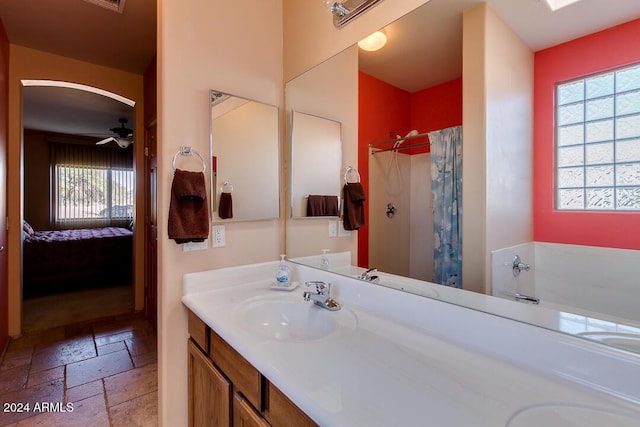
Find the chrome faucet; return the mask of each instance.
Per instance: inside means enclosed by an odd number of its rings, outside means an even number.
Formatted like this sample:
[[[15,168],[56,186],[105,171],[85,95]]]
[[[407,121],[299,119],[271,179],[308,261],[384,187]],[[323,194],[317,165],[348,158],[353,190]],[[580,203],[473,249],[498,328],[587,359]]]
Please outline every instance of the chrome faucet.
[[[379,283],[380,280],[379,277],[380,276],[373,274],[378,272],[377,268],[371,268],[360,275],[355,277],[356,278],[370,282],[375,283]]]
[[[516,254],[512,261],[512,266],[513,276],[516,277],[519,275],[522,270],[526,271],[530,271],[531,266],[528,264],[522,262],[520,256]]]
[[[341,307],[340,304],[330,297],[330,283],[326,283],[319,281],[309,281],[305,282],[305,286],[309,287],[315,285],[317,291],[314,293],[307,291],[304,292],[303,295],[305,301],[313,301],[316,306],[327,309],[331,311],[335,311],[340,310]]]

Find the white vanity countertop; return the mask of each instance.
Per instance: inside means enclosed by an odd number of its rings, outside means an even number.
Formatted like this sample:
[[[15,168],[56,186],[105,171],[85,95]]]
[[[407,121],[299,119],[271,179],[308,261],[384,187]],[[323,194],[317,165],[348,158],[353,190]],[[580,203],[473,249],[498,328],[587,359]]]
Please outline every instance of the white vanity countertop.
[[[551,425],[569,415],[575,418],[576,425],[587,426],[606,421],[608,426],[640,426],[640,388],[634,379],[640,378],[640,356],[473,310],[397,291],[298,265],[293,265],[293,280],[320,280],[333,282],[331,295],[344,306],[342,310],[326,314],[358,319],[356,326],[316,340],[302,341],[283,341],[267,338],[248,329],[241,318],[247,300],[262,298],[302,301],[302,287],[289,292],[269,290],[277,266],[276,262],[184,275],[183,303],[229,343],[306,413],[322,426],[390,426],[413,425],[456,426],[532,426],[531,420]],[[310,310],[323,310],[308,302]]]

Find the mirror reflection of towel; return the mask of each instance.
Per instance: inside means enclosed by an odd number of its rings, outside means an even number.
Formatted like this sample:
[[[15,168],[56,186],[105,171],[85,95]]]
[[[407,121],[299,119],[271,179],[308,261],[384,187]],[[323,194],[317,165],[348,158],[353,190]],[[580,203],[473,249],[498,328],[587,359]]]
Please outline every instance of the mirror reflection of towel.
[[[232,197],[231,193],[227,192],[222,192],[220,196],[220,200],[218,212],[220,219],[226,219],[233,218],[233,214]]]
[[[171,194],[168,219],[168,232],[169,238],[174,240],[179,244],[190,242],[201,242],[208,238],[209,232],[209,208],[207,201],[204,173],[200,172],[194,172],[175,169],[171,190]]]
[[[366,201],[366,197],[361,183],[358,182],[354,183],[346,183],[343,189],[344,210],[343,215],[343,225],[345,230],[356,230],[365,225],[365,218],[364,201]]]
[[[309,195],[307,205],[307,216],[339,216],[338,205],[338,197],[334,195]]]

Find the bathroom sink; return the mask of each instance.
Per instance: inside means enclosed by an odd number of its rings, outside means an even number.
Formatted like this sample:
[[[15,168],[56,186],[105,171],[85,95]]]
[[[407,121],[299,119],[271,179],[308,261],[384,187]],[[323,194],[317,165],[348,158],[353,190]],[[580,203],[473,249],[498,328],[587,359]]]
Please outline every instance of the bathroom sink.
[[[309,341],[324,338],[346,329],[354,329],[356,325],[356,317],[350,310],[344,309],[334,312],[318,307],[311,303],[304,301],[300,295],[300,300],[264,297],[251,300],[241,305],[238,314],[242,322],[251,330],[265,337],[281,341]]]
[[[633,352],[640,353],[640,335],[635,334],[631,334],[611,332],[583,332],[576,335],[603,343],[615,347]]]
[[[506,427],[528,427],[551,426],[576,427],[634,427],[640,425],[640,418],[635,414],[626,413],[600,408],[586,406],[557,404],[559,405],[548,404],[550,405],[532,406],[516,412],[507,422]]]

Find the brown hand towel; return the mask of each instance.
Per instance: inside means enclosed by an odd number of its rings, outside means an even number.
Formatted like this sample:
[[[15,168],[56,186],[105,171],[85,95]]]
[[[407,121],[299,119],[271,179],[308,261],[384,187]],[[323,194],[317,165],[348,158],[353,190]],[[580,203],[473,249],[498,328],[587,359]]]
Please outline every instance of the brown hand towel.
[[[232,197],[231,193],[227,192],[221,192],[218,212],[220,219],[226,219],[233,218],[233,214]]]
[[[343,215],[343,225],[345,230],[356,230],[365,225],[365,217],[364,202],[366,199],[363,187],[360,182],[354,183],[346,183],[343,189],[343,206],[344,210]]]
[[[177,168],[174,173],[171,190],[171,195],[168,220],[168,232],[169,238],[175,240],[178,244],[190,242],[201,242],[208,238],[209,232],[209,208],[207,204],[207,200],[204,173],[198,172],[184,171]]]
[[[338,205],[338,197],[330,195],[309,195],[307,205],[307,216],[339,216]]]

